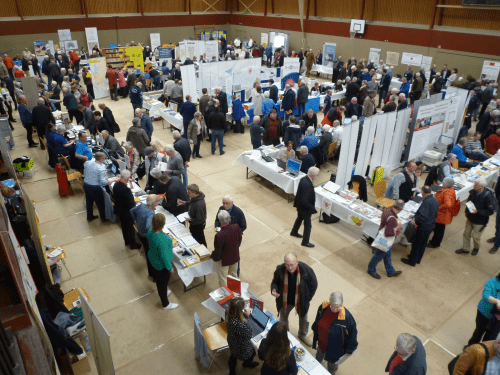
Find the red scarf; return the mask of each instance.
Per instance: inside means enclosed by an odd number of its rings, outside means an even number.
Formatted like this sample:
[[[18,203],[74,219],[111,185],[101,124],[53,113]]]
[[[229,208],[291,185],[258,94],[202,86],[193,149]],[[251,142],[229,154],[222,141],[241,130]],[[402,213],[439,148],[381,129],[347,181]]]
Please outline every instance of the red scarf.
[[[395,366],[399,364],[404,362],[403,358],[398,354],[396,354],[396,355],[391,362],[389,369],[389,375],[391,375],[392,372]]]
[[[296,269],[297,275],[296,281],[295,302],[295,309],[297,313],[299,313],[300,303],[300,270],[298,266],[298,264]],[[289,290],[288,289],[288,272],[285,268],[284,282],[283,295],[283,310],[284,312],[287,306],[287,299]]]

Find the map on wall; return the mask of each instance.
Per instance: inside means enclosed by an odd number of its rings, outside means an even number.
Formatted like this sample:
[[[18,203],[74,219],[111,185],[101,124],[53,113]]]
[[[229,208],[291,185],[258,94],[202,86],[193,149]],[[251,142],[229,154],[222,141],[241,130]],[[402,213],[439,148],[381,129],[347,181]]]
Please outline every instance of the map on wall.
[[[397,66],[399,63],[399,58],[400,54],[397,52],[391,52],[387,51],[386,64],[388,65]]]
[[[106,78],[106,62],[105,58],[94,58],[89,60],[89,64],[90,72],[92,76],[92,80],[94,89],[95,97],[94,99],[99,99],[110,95],[109,88],[109,84]]]

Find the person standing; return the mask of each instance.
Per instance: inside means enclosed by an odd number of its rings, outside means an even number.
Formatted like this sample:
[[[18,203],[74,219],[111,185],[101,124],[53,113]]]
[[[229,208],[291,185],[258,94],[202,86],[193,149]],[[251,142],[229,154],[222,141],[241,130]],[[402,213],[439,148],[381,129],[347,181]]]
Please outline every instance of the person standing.
[[[267,65],[268,68],[271,68],[273,52],[273,46],[271,42],[266,48],[265,52]]]
[[[200,145],[207,133],[206,125],[201,112],[194,112],[194,118],[191,120],[187,129],[187,138],[193,145],[192,155],[195,159],[195,157],[202,158],[200,154]]]
[[[309,247],[314,247],[314,244],[310,243],[310,235],[312,226],[311,221],[311,215],[317,212],[315,206],[315,194],[313,182],[319,173],[319,169],[315,167],[311,167],[307,172],[307,176],[302,177],[299,184],[293,206],[297,208],[297,217],[290,233],[291,236],[302,238],[302,246]],[[298,231],[302,223],[304,221],[304,235],[299,234]]]
[[[415,267],[416,264],[419,264],[425,252],[427,241],[434,228],[439,209],[439,202],[433,197],[432,192],[429,186],[424,186],[421,192],[423,200],[414,217],[410,224],[417,226],[414,242],[412,244],[412,248],[408,258],[402,258],[401,261],[405,264]]]
[[[378,231],[384,229],[384,234],[386,238],[393,237],[398,237],[401,231],[402,224],[397,221],[397,215],[403,210],[405,202],[399,198],[394,204],[393,208],[384,210],[381,219],[381,223]],[[368,269],[367,273],[376,279],[381,279],[381,277],[376,271],[377,264],[384,259],[384,263],[388,277],[398,277],[403,271],[397,271],[393,268],[391,259],[392,253],[392,248],[385,252],[385,251],[375,248],[373,256],[368,265]]]
[[[151,226],[148,230],[147,235],[147,239],[149,246],[148,259],[155,271],[155,279],[159,296],[164,310],[171,310],[177,308],[179,304],[172,303],[168,300],[168,296],[170,296],[171,292],[168,288],[168,283],[170,278],[170,274],[175,272],[172,263],[173,258],[172,243],[171,238],[164,233],[163,229],[165,225],[165,216],[162,214],[155,214],[152,219]]]
[[[425,375],[427,371],[426,356],[426,352],[424,346],[419,338],[408,333],[403,333],[398,336],[396,343],[395,350],[389,360],[385,369],[390,375],[415,375],[420,374]]]
[[[133,195],[130,188],[127,186],[130,180],[131,172],[127,170],[122,170],[120,176],[120,180],[115,183],[112,189],[114,201],[114,212],[120,219],[123,238],[126,246],[130,246],[131,250],[138,249],[142,246],[137,243],[135,237],[135,230],[133,227],[134,222],[130,213],[130,210],[136,206]]]
[[[140,126],[146,133],[149,139],[149,141],[151,141],[154,128],[152,124],[151,119],[150,117],[145,115],[139,107],[135,111],[135,116],[140,119]]]
[[[263,145],[279,145],[280,141],[283,136],[283,127],[281,121],[278,117],[276,109],[272,108],[270,111],[269,115],[265,116],[262,120],[262,127],[264,128],[263,141]]]
[[[315,61],[315,57],[310,48],[308,48],[306,56],[305,55],[306,61],[306,76],[308,77],[310,76],[310,72]]]
[[[197,111],[196,106],[192,101],[192,97],[190,95],[186,95],[186,101],[181,104],[179,111],[183,119],[184,132],[183,135],[184,138],[188,139],[188,129],[190,122],[194,119],[194,115]]]
[[[13,71],[14,67],[14,63],[12,59],[6,54],[4,54],[3,61],[8,71],[8,73],[11,79],[14,79],[14,73]]]
[[[32,134],[32,113],[27,106],[27,99],[25,95],[20,96],[20,100],[18,108],[19,115],[23,126],[26,129],[27,133],[28,146],[31,148],[35,148],[39,145],[33,141]]]
[[[439,207],[436,223],[434,229],[434,233],[433,237],[426,246],[429,248],[436,248],[440,247],[445,232],[446,226],[452,223],[453,217],[458,214],[459,206],[455,213],[456,195],[454,188],[454,179],[451,177],[445,177],[442,183],[443,188],[436,193],[436,200],[438,201]]]
[[[230,352],[230,356],[228,361],[229,371],[229,375],[236,375],[236,369],[237,361],[239,360],[243,361],[242,367],[246,368],[253,368],[257,367],[259,363],[253,360],[255,356],[255,352],[251,344],[252,330],[247,322],[250,312],[248,308],[245,308],[245,302],[243,298],[239,297],[234,297],[229,303],[227,313],[227,341]]]
[[[146,199],[146,204],[140,204],[131,209],[130,213],[135,223],[139,238],[144,248],[149,276],[156,282],[156,274],[155,269],[152,265],[149,256],[149,249],[150,251],[149,242],[147,236],[148,232],[152,227],[152,220],[155,213],[155,209],[159,203],[160,197],[156,195],[148,195]]]
[[[92,160],[86,161],[84,165],[84,188],[86,200],[87,218],[88,221],[92,221],[98,218],[98,216],[93,215],[93,204],[96,203],[100,216],[102,221],[106,221],[105,209],[104,192],[102,186],[112,184],[106,177],[106,168],[102,165],[106,158],[104,153],[100,152],[96,152]]]
[[[210,113],[209,118],[210,129],[212,137],[211,138],[211,151],[213,156],[215,153],[215,144],[218,139],[220,155],[226,154],[223,150],[223,142],[225,126],[225,114],[221,111],[219,107],[219,103],[214,103],[214,109],[212,113]]]
[[[282,322],[276,322],[272,326],[267,335],[260,343],[258,351],[258,357],[264,362],[261,371],[261,375],[298,375],[298,369],[294,353],[290,347],[290,341],[287,334],[288,330],[287,326]]]
[[[260,126],[260,116],[254,116],[253,122],[250,126],[250,130],[251,142],[254,150],[262,146],[262,139],[264,134],[264,130],[265,129]]]
[[[294,110],[296,107],[296,96],[295,91],[291,88],[289,84],[285,84],[285,90],[284,95],[282,101],[282,107],[285,113],[285,120],[289,120],[287,119],[292,115]]]
[[[187,185],[187,194],[190,199],[189,201],[183,201],[180,199],[176,200],[178,205],[188,205],[188,213],[189,217],[186,219],[190,225],[190,232],[195,240],[199,243],[207,247],[204,231],[206,224],[207,213],[204,193],[200,191],[198,185],[194,184]]]
[[[141,109],[142,108],[143,100],[142,83],[135,80],[132,80],[130,86],[129,91],[129,95],[130,101],[133,107],[134,113],[134,117],[137,109]],[[130,78],[133,75],[129,75]]]
[[[302,342],[308,346],[312,346],[312,340],[307,337],[309,328],[309,324],[307,316],[311,301],[314,296],[318,286],[317,279],[313,269],[306,264],[298,260],[296,254],[290,252],[284,256],[284,263],[276,267],[271,284],[271,293],[276,299],[276,306],[279,317],[279,321],[286,324],[289,329],[289,323],[288,318],[291,311],[295,310],[299,317],[299,324],[298,337]]]
[[[308,87],[307,86],[304,82],[303,80],[299,80],[299,88],[297,94],[297,104],[299,112],[298,116],[302,116],[303,113],[305,113],[305,106],[308,101],[309,91]]]
[[[113,100],[118,101],[117,82],[117,77],[116,72],[113,68],[112,65],[108,65],[108,69],[105,76],[108,80],[110,92],[110,99]]]
[[[357,349],[358,343],[356,322],[349,311],[343,305],[343,295],[339,292],[332,292],[328,301],[324,301],[319,307],[316,316],[316,318],[311,328],[314,333],[312,349],[317,349],[316,358],[320,364],[323,360],[327,361],[328,370],[331,374],[335,374],[339,366],[335,363],[344,355],[350,356]]]
[[[381,107],[381,103],[387,95],[390,85],[391,81],[391,77],[387,74],[387,70],[383,68],[382,73],[382,77],[381,81],[379,85],[379,100],[377,109]]]
[[[220,287],[224,286],[227,282],[226,280],[228,275],[236,277],[238,269],[238,263],[240,259],[239,249],[242,239],[242,232],[238,224],[230,224],[231,220],[230,214],[226,211],[219,211],[217,217],[220,224],[220,229],[215,236],[214,241],[214,250],[211,255],[211,257],[216,264],[217,271]]]

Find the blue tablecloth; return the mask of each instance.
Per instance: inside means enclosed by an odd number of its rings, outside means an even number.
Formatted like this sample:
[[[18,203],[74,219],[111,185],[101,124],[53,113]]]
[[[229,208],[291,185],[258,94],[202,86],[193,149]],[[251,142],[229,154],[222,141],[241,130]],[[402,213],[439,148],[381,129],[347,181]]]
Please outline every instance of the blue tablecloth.
[[[306,112],[311,109],[315,112],[318,112],[320,107],[320,97],[318,96],[309,96],[308,102],[307,102],[305,106],[305,110]]]

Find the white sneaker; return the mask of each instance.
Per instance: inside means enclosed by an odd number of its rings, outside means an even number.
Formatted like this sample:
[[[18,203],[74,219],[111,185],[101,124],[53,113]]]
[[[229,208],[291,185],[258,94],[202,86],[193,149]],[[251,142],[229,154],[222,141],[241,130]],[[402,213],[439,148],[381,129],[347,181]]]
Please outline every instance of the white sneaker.
[[[168,290],[167,293],[167,297],[171,295],[172,291],[170,290]]]
[[[170,310],[175,309],[180,305],[173,303],[169,303],[169,305],[168,306],[163,308],[165,310]]]

